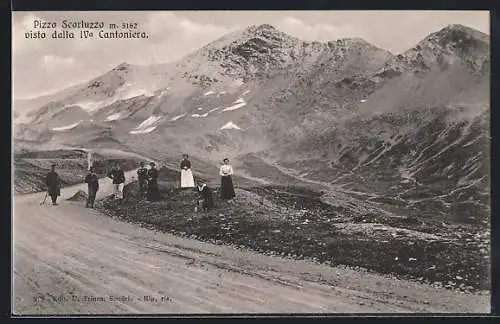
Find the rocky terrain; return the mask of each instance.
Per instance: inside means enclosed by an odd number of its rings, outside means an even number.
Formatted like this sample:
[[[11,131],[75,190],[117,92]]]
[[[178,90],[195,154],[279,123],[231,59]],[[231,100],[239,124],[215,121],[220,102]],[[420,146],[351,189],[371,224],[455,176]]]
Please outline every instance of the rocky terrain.
[[[128,184],[124,190],[124,203],[117,205],[111,197],[96,204],[103,212],[121,220],[138,224],[148,228],[207,241],[253,250],[271,255],[278,255],[295,259],[304,259],[331,265],[346,265],[354,268],[380,272],[448,288],[471,292],[489,290],[489,232],[486,227],[472,229],[458,224],[445,224],[435,220],[422,221],[419,217],[391,217],[342,200],[342,196],[336,197],[339,205],[333,206],[322,200],[320,193],[297,186],[265,186],[239,187],[235,203],[220,202],[217,193],[218,187],[214,187],[215,208],[207,212],[194,212],[198,195],[194,192],[181,194],[178,189],[178,172],[162,168],[160,180],[161,202],[147,202],[140,196],[137,183]]]

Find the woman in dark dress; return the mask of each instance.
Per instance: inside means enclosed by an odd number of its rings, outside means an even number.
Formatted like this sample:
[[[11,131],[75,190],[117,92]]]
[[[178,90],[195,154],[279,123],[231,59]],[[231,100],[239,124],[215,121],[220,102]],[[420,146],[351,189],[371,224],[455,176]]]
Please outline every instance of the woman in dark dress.
[[[229,160],[230,159],[226,158],[223,160],[223,164],[220,168],[221,182],[221,199],[224,200],[230,201],[235,197],[235,193],[233,184],[232,180],[233,170],[230,164],[229,165]]]
[[[149,201],[158,201],[160,197],[157,180],[159,176],[159,175],[158,171],[155,166],[155,163],[151,162],[150,164],[151,168],[148,170],[147,175],[147,182],[148,186],[147,199]]]

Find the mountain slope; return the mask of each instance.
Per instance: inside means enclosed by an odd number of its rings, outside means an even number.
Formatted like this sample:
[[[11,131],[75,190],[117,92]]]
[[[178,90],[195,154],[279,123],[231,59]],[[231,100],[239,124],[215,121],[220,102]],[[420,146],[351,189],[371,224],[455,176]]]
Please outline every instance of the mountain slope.
[[[362,198],[380,202],[386,207],[399,213],[421,217],[440,217],[444,220],[488,224],[489,216],[489,44],[485,35],[459,25],[451,26],[429,36],[413,48],[398,56],[388,60],[380,70],[360,81],[359,85],[376,84],[377,90],[360,102],[354,114],[310,131],[301,140],[271,155],[272,161],[312,179],[333,183],[341,190]],[[461,49],[460,44],[469,42],[467,49]]]
[[[266,24],[234,32],[207,45],[177,62],[159,67],[136,67],[123,64],[86,85],[62,100],[50,103],[37,110],[32,123],[18,127],[17,136],[80,146],[113,146],[167,159],[184,152],[214,165],[223,157],[229,157],[247,174],[256,174],[256,157],[266,164],[288,167],[293,174],[305,174],[305,178],[342,185],[341,190],[367,193],[374,199],[390,197],[389,202],[411,208],[427,203],[411,196],[433,197],[437,214],[445,214],[464,200],[485,218],[488,175],[487,155],[489,94],[490,46],[486,35],[465,26],[451,25],[430,35],[402,54],[394,55],[357,38],[325,42],[305,42],[287,35]],[[270,181],[281,178],[269,171]],[[464,192],[461,197],[441,195]]]

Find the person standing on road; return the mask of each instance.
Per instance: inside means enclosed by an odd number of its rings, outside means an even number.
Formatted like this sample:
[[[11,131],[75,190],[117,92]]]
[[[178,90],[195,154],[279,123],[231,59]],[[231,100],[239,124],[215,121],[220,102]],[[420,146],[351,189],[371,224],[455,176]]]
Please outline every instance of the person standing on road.
[[[191,163],[189,159],[187,154],[184,154],[182,160],[180,164],[181,172],[181,190],[187,189],[191,188],[191,189],[195,188],[194,180],[191,168]]]
[[[146,197],[148,189],[147,184],[148,171],[146,167],[144,162],[140,162],[140,167],[137,171],[138,180],[141,197]]]
[[[157,182],[159,175],[159,173],[155,166],[155,162],[151,162],[150,164],[150,168],[147,173],[148,185],[147,200],[150,201],[158,201],[160,197],[158,186],[158,182]]]
[[[227,200],[225,201],[231,202],[234,197],[235,197],[235,193],[233,184],[232,179],[233,171],[232,167],[229,163],[229,159],[225,158],[223,161],[223,166],[222,164],[220,168],[221,184],[221,190],[220,194],[222,200]]]
[[[84,182],[88,184],[88,196],[85,208],[93,208],[97,192],[99,189],[99,184],[97,175],[96,175],[94,167],[92,165],[89,170],[89,175],[88,173],[86,177]]]
[[[113,180],[112,181],[114,190],[114,195],[115,199],[120,201],[123,200],[123,189],[125,181],[125,177],[124,172],[121,168],[118,162],[115,165],[108,174],[108,177]]]
[[[55,164],[51,164],[51,170],[46,176],[45,183],[47,187],[47,194],[51,197],[53,205],[57,205],[57,199],[59,195],[60,197],[60,189],[61,181],[59,176],[55,170]]]

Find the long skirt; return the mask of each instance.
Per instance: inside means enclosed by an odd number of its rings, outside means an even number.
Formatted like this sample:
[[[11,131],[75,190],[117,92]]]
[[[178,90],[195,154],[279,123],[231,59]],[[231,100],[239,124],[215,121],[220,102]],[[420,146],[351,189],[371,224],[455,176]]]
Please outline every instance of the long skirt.
[[[222,176],[221,179],[221,199],[224,199],[229,200],[235,197],[235,193],[231,176]]]
[[[150,184],[148,185],[147,196],[147,200],[150,201],[159,201],[160,199],[160,193],[157,184]]]
[[[186,169],[188,170],[182,169],[181,172],[181,188],[193,188],[195,187],[193,175],[191,169]]]

